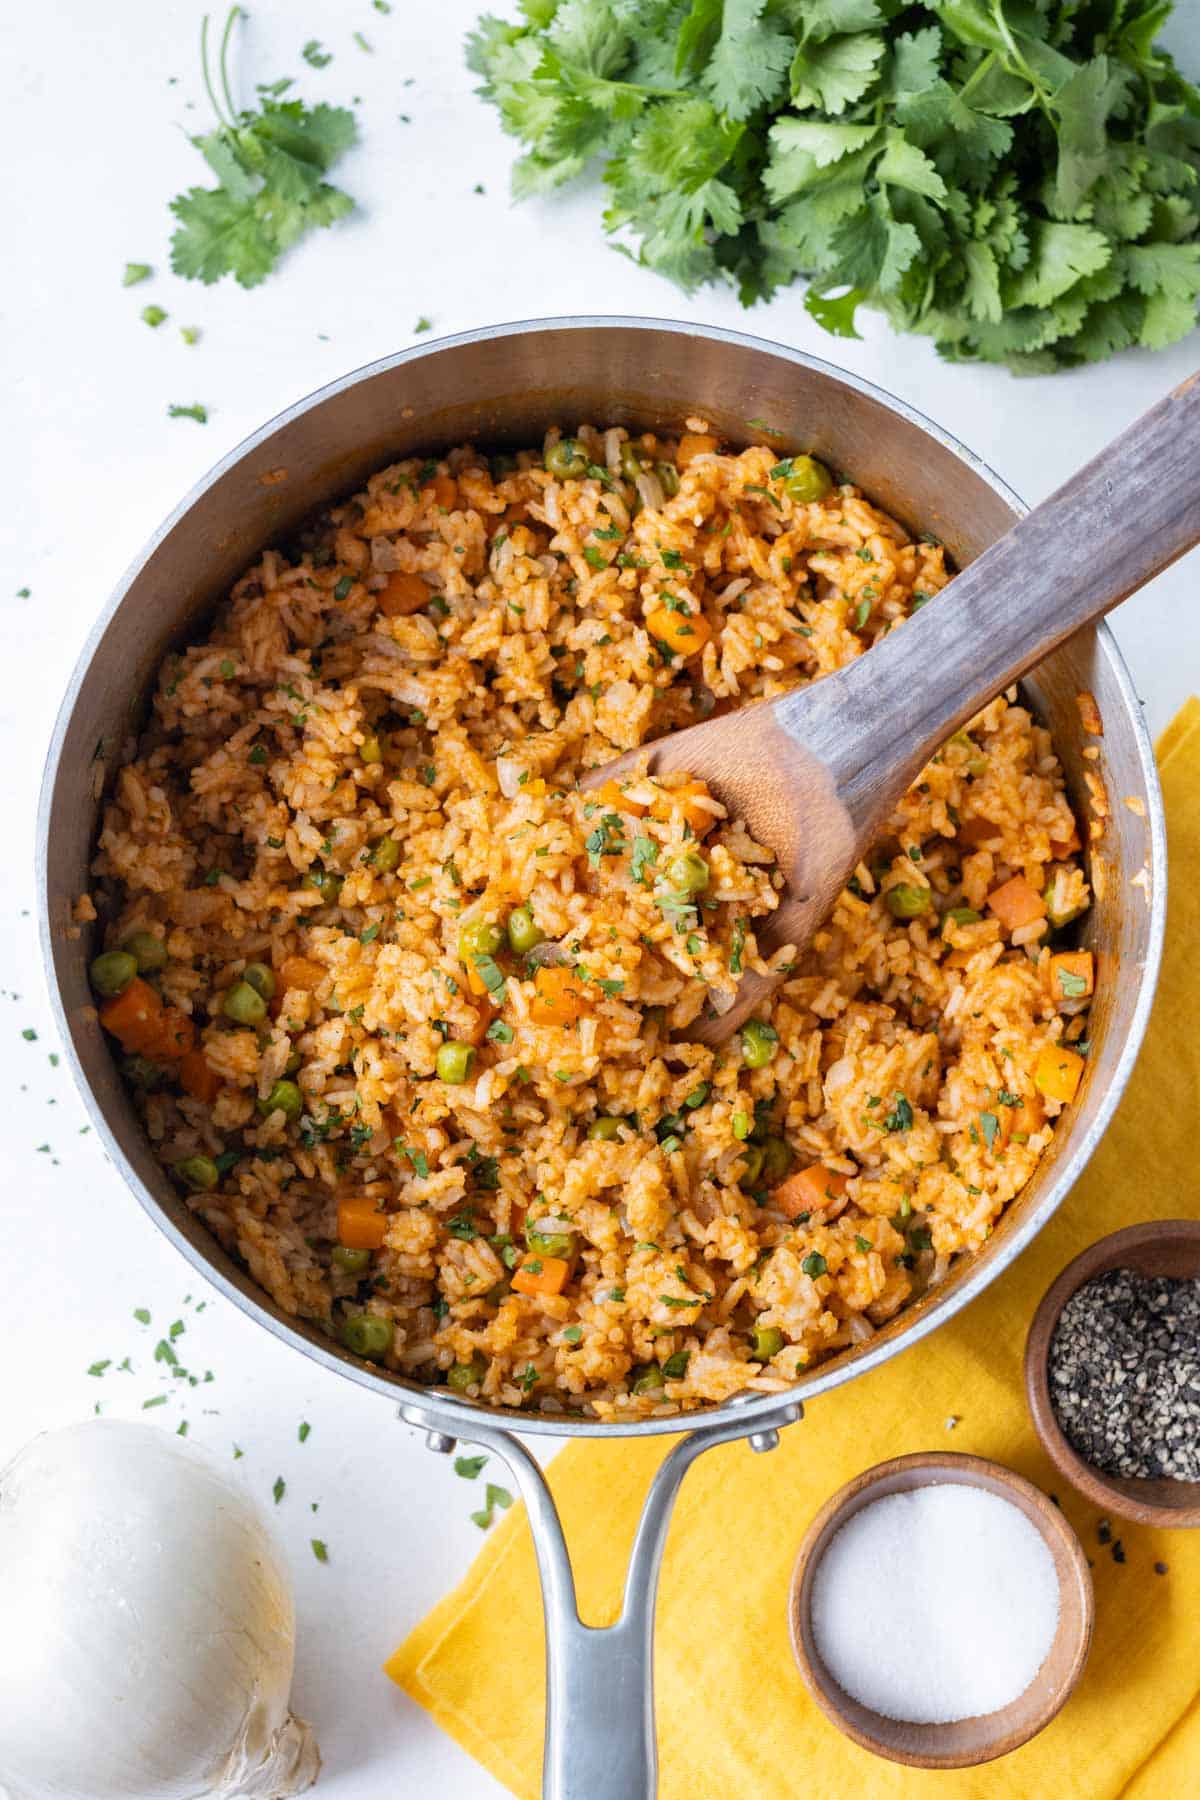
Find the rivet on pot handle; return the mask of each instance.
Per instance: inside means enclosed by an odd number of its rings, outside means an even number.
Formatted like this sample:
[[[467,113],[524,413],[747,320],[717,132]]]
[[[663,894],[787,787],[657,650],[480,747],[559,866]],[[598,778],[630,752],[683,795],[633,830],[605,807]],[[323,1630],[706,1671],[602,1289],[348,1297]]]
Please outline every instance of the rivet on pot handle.
[[[525,1500],[537,1557],[546,1619],[547,1704],[542,1800],[652,1800],[658,1786],[653,1677],[653,1632],[658,1579],[670,1518],[679,1486],[693,1461],[711,1447],[749,1436],[754,1451],[768,1451],[777,1445],[779,1429],[802,1418],[802,1404],[792,1399],[744,1424],[736,1420],[691,1430],[666,1457],[649,1487],[631,1554],[620,1619],[608,1628],[587,1627],[579,1620],[573,1574],[562,1527],[545,1476],[533,1455],[511,1431],[491,1425],[481,1410],[424,1400],[398,1409],[404,1422],[426,1432],[429,1448],[445,1454],[462,1437],[502,1459]]]

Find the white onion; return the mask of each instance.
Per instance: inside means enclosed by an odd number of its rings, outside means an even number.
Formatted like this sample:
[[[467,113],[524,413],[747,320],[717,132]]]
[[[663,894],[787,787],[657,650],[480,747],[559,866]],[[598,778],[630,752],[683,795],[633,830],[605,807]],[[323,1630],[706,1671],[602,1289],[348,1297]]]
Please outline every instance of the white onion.
[[[321,1766],[311,1730],[287,1710],[294,1656],[294,1615],[287,1569],[256,1507],[207,1456],[177,1437],[138,1423],[94,1420],[36,1438],[0,1474],[0,1795],[10,1800],[198,1800],[202,1794],[237,1800],[282,1800],[310,1788]]]

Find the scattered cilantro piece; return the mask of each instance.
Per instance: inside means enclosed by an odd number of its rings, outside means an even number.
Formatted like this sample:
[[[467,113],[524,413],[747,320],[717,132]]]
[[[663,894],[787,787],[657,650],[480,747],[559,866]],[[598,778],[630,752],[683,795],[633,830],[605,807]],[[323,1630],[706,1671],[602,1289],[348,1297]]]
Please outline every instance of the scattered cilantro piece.
[[[334,162],[356,141],[357,127],[352,111],[280,97],[288,83],[258,84],[258,109],[238,109],[232,101],[227,66],[230,36],[243,8],[234,5],[227,16],[217,61],[221,100],[217,96],[208,54],[207,15],[202,26],[201,53],[204,84],[218,122],[214,131],[191,139],[220,183],[216,188],[193,187],[170,202],[179,224],[171,239],[171,265],[176,274],[211,284],[230,273],[244,288],[260,284],[274,269],[281,255],[310,230],[331,225],[354,208],[352,198],[323,179]],[[313,40],[304,48],[305,59],[318,68],[319,47]]]
[[[432,321],[428,318],[422,315],[417,321],[413,329],[415,334],[419,335],[427,332],[432,329]]]
[[[25,1041],[32,1042],[37,1040],[37,1033],[34,1028],[28,1027],[22,1030],[21,1036]]]
[[[306,1421],[302,1421],[298,1427],[298,1441],[303,1444],[307,1439],[311,1433],[311,1425]]]
[[[314,1538],[309,1542],[315,1558],[319,1563],[327,1563],[329,1559],[326,1543],[322,1540]]]
[[[759,0],[525,0],[519,24],[485,15],[467,41],[467,59],[505,127],[524,147],[512,173],[516,199],[541,196],[602,164],[607,194],[604,225],[627,254],[686,290],[727,281],[748,306],[801,278],[810,283],[804,305],[823,330],[854,338],[859,307],[880,308],[895,328],[929,337],[946,359],[993,361],[1035,373],[1103,359],[1129,346],[1164,347],[1193,329],[1200,290],[1200,96],[1154,39],[1173,11],[1169,0],[1137,7],[1116,0]]]
[[[158,328],[166,320],[168,316],[165,310],[156,304],[149,304],[142,309],[141,318],[150,328]]]
[[[150,264],[128,262],[125,266],[122,281],[122,287],[128,287],[139,284],[149,278],[153,272]]]
[[[325,52],[318,40],[310,39],[304,44],[301,54],[305,62],[315,69],[321,69],[327,66],[333,59],[332,53]]]
[[[180,328],[180,335],[186,345],[193,346],[199,341],[201,334],[200,328],[193,326],[185,326]]]
[[[171,404],[168,408],[168,416],[172,418],[190,418],[201,424],[208,423],[208,412],[206,407],[198,402],[187,406],[180,404]]]
[[[284,1496],[286,1491],[286,1482],[282,1476],[278,1476],[273,1484],[272,1491],[275,1504],[278,1505]]]
[[[907,1098],[902,1093],[895,1093],[892,1110],[884,1117],[884,1129],[888,1132],[906,1132],[911,1128],[914,1118],[912,1107]]]
[[[488,1461],[487,1455],[477,1455],[475,1456],[457,1456],[454,1461],[453,1468],[456,1475],[464,1479],[475,1480]]]
[[[111,1365],[111,1359],[104,1359],[91,1364],[87,1371],[88,1375],[94,1377],[101,1377],[104,1373]]]
[[[149,1310],[145,1308],[136,1308],[133,1313],[133,1317],[140,1323],[144,1325],[149,1325],[151,1321],[151,1314]]]

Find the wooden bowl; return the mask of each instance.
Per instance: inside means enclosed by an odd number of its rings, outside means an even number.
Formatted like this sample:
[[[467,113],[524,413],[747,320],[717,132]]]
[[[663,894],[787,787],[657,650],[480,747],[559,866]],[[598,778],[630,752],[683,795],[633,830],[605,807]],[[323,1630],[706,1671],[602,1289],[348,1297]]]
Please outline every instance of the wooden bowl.
[[[1058,1423],[1049,1393],[1048,1362],[1052,1335],[1065,1304],[1079,1288],[1096,1276],[1117,1268],[1129,1268],[1145,1276],[1200,1278],[1200,1220],[1159,1221],[1129,1227],[1102,1238],[1074,1259],[1051,1286],[1036,1311],[1025,1347],[1025,1380],[1028,1403],[1042,1446],[1068,1482],[1094,1505],[1136,1523],[1165,1528],[1200,1528],[1200,1482],[1169,1478],[1128,1478],[1108,1475],[1083,1459],[1067,1440]]]
[[[1086,1556],[1073,1530],[1056,1506],[1033,1484],[999,1464],[976,1456],[936,1452],[910,1455],[882,1462],[848,1483],[825,1503],[810,1525],[801,1544],[791,1583],[789,1604],[792,1647],[803,1680],[822,1711],[850,1739],[878,1756],[921,1769],[952,1769],[978,1765],[1009,1753],[1040,1732],[1061,1709],[1080,1678],[1089,1651],[1093,1624],[1093,1588]],[[835,1680],[816,1647],[811,1618],[812,1589],[818,1562],[836,1531],[866,1505],[889,1494],[908,1491],[933,1483],[954,1483],[981,1488],[1015,1504],[1040,1533],[1052,1556],[1060,1590],[1059,1623],[1048,1654],[1028,1688],[1007,1706],[994,1712],[945,1723],[917,1723],[893,1719],[852,1698]]]

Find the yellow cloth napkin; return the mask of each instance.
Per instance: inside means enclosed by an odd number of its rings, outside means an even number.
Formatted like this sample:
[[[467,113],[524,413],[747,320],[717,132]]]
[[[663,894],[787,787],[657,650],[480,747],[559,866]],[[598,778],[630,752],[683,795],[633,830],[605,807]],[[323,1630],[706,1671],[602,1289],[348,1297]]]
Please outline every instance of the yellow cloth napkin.
[[[707,1452],[685,1477],[666,1553],[655,1642],[662,1800],[748,1800],[803,1793],[806,1800],[937,1796],[937,1800],[1186,1800],[1200,1789],[1200,1532],[1160,1532],[1112,1521],[1126,1556],[1120,1565],[1098,1540],[1099,1514],[1064,1484],[1040,1449],[1026,1410],[1021,1365],[1025,1335],[1037,1302],[1060,1268],[1087,1244],[1126,1223],[1196,1213],[1197,1107],[1200,1084],[1200,701],[1190,700],[1158,746],[1170,836],[1171,886],[1166,956],[1149,1034],[1121,1109],[1085,1175],[1041,1236],[983,1296],[932,1337],[856,1382],[817,1399],[771,1455],[755,1456],[741,1442]],[[1097,1635],[1077,1694],[1042,1735],[999,1763],[952,1773],[925,1774],[874,1758],[845,1739],[813,1705],[794,1670],[784,1606],[800,1535],[823,1500],[854,1474],[889,1456],[941,1447],[996,1458],[1057,1495],[1094,1563]],[[489,1539],[465,1580],[424,1620],[385,1666],[391,1676],[521,1800],[539,1792],[543,1717],[543,1630],[536,1565],[523,1512],[514,1508]],[[650,1479],[673,1439],[570,1445],[553,1462],[550,1479],[574,1560],[583,1618],[596,1625],[616,1618],[633,1529]]]

